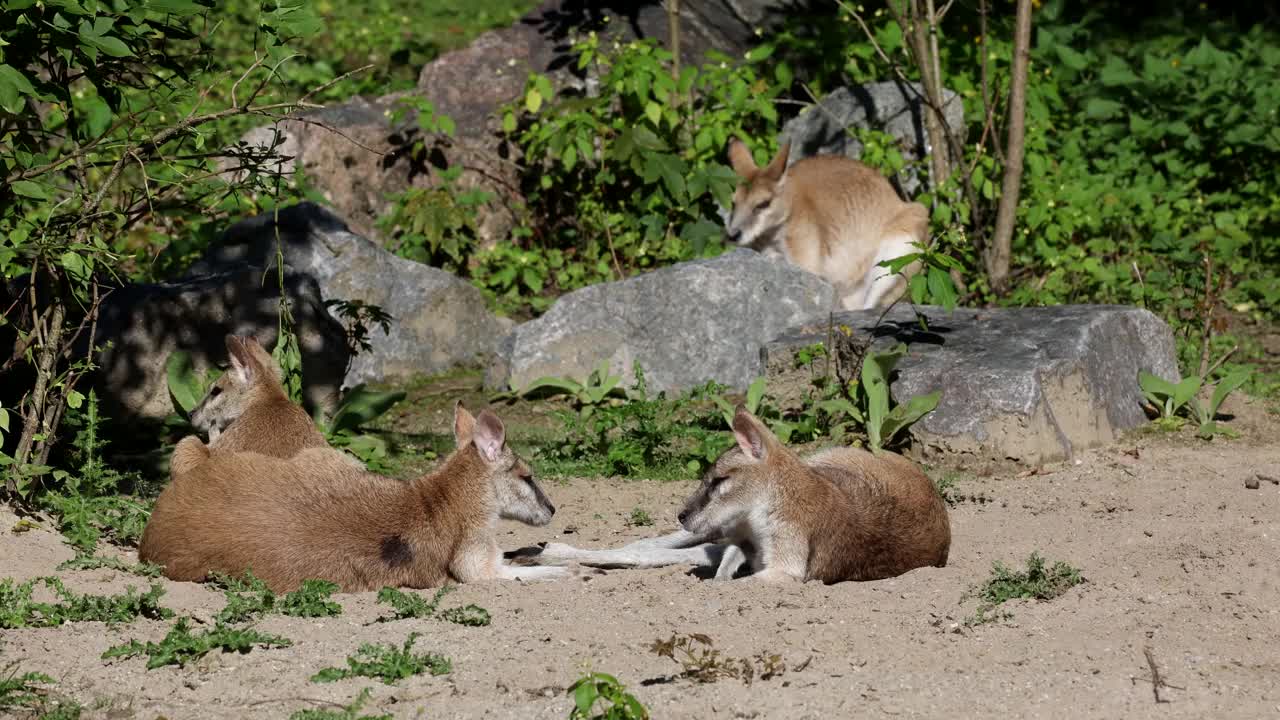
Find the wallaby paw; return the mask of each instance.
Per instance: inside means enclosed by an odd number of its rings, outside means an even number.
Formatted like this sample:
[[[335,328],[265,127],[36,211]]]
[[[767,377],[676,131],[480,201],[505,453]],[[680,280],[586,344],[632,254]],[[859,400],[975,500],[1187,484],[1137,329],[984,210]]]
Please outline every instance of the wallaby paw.
[[[567,570],[570,577],[588,580],[600,576],[609,574],[602,568],[593,567],[581,565],[571,565],[564,568]]]

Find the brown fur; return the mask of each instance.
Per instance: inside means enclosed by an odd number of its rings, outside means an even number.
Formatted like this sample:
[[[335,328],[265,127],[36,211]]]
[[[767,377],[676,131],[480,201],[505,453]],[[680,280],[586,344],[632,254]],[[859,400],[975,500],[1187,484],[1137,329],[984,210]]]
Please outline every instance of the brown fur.
[[[829,583],[847,580],[869,580],[892,577],[922,566],[945,566],[949,552],[950,528],[945,506],[928,477],[911,461],[893,454],[876,455],[853,448],[831,449],[802,458],[787,449],[761,422],[740,406],[732,423],[738,443],[719,458],[681,513],[681,521],[690,532],[703,533],[719,528],[730,542],[747,542],[758,549],[757,570],[775,578],[782,574],[805,580],[814,579]]]
[[[734,195],[734,207],[727,230],[731,241],[785,257],[788,261],[830,281],[836,287],[845,309],[862,309],[891,303],[907,286],[903,276],[870,282],[879,261],[918,251],[918,247],[901,246],[904,235],[924,246],[928,238],[929,217],[927,209],[919,203],[902,201],[886,178],[878,171],[858,161],[842,156],[819,155],[802,159],[788,169],[789,145],[784,145],[768,166],[757,167],[744,143],[735,139],[730,144],[729,159],[742,180]],[[907,278],[919,268],[913,263],[902,271]]]
[[[291,401],[282,386],[280,370],[272,357],[254,338],[229,335],[225,339],[232,367],[212,385],[200,404],[191,413],[193,425],[210,433],[211,442],[203,454],[197,446],[198,438],[186,438],[176,447],[170,474],[186,470],[207,456],[209,450],[253,452],[279,458],[291,458],[303,449],[328,447],[326,440],[304,409]]]
[[[407,483],[355,469],[337,451],[326,448],[305,448],[291,461],[256,453],[211,452],[205,461],[177,474],[157,501],[140,543],[139,559],[163,565],[170,580],[201,581],[214,571],[238,576],[249,569],[277,593],[296,589],[304,579],[317,578],[338,583],[344,591],[372,590],[386,586],[433,587],[451,578],[460,582],[500,576],[501,555],[491,535],[491,523],[499,516],[544,525],[555,511],[533,479],[528,467],[506,445],[502,422],[486,410],[475,420],[459,404],[454,412],[457,449],[434,471]]]

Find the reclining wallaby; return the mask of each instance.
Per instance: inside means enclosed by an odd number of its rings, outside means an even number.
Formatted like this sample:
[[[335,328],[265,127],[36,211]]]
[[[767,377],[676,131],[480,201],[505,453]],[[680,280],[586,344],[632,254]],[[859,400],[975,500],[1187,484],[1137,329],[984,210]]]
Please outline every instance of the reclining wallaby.
[[[728,153],[732,168],[742,178],[735,194],[732,212],[726,230],[730,242],[782,258],[830,281],[834,286],[845,310],[869,309],[893,302],[907,287],[903,277],[894,275],[877,263],[919,251],[928,239],[929,213],[922,204],[901,201],[890,182],[877,170],[845,156],[821,155],[804,158],[787,169],[790,145],[784,144],[775,158],[763,168],[757,166],[745,144],[733,138]],[[918,270],[918,262],[903,269],[904,277]]]
[[[171,459],[171,476],[184,472],[208,457],[208,450],[248,451],[280,458],[290,458],[305,448],[327,447],[326,440],[304,409],[291,401],[283,388],[279,367],[270,354],[251,336],[227,335],[225,339],[231,366],[210,388],[203,399],[190,413],[191,421],[196,428],[207,432],[210,440],[207,449],[198,437],[190,436],[180,441]]]
[[[162,565],[169,579],[199,581],[216,572],[238,575],[250,570],[277,593],[297,588],[305,578],[335,581],[345,591],[371,590],[385,586],[432,587],[450,580],[562,578],[574,573],[563,567],[516,568],[504,563],[491,527],[499,517],[542,527],[550,521],[555,510],[526,465],[506,444],[503,422],[487,409],[474,418],[460,403],[455,408],[454,433],[458,448],[435,470],[410,482],[399,481],[352,468],[333,448],[307,448],[289,461],[255,453],[212,452],[206,461],[175,477],[158,499],[140,543],[139,559]]]
[[[718,458],[678,516],[684,529],[659,538],[637,542],[616,550],[590,551],[552,543],[523,561],[547,566],[567,562],[609,567],[646,567],[687,563],[718,568],[716,578],[732,578],[745,558],[755,570],[753,577],[764,580],[820,580],[827,583],[892,577],[922,566],[946,566],[950,542],[950,528],[945,506],[927,476],[912,462],[895,454],[876,455],[853,448],[827,449],[802,458],[791,452],[756,418],[740,404],[732,423],[736,444]]]

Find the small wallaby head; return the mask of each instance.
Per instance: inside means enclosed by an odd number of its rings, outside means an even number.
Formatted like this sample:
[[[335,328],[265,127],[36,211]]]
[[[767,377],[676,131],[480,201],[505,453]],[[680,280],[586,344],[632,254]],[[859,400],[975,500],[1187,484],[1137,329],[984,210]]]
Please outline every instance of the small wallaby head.
[[[271,355],[251,336],[228,335],[225,339],[231,366],[210,388],[205,397],[190,413],[191,422],[196,428],[207,432],[211,442],[234,421],[241,416],[252,402],[267,393],[283,395],[280,370]]]
[[[779,462],[789,455],[789,451],[764,424],[740,404],[736,409],[732,424],[736,444],[720,456],[704,476],[698,489],[686,502],[677,519],[688,532],[701,534],[715,530],[724,531],[744,523],[752,512],[762,509],[769,500],[771,479]]]
[[[499,517],[536,526],[545,526],[555,513],[555,507],[535,480],[529,466],[509,448],[505,441],[505,428],[501,420],[486,408],[474,417],[458,402],[455,406],[454,435],[457,446],[460,450],[472,442],[483,465],[494,495]]]
[[[728,239],[735,244],[746,247],[767,244],[788,220],[790,211],[788,200],[782,193],[786,180],[786,170],[790,147],[788,143],[783,144],[775,158],[763,168],[757,166],[750,151],[742,141],[736,138],[731,140],[728,153],[730,162],[735,172],[742,178],[734,196],[733,207],[726,229]]]

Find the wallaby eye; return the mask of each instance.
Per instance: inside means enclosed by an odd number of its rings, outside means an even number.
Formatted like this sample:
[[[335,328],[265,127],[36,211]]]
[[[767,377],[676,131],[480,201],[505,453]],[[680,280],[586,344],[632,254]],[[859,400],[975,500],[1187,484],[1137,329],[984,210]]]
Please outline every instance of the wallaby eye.
[[[210,390],[209,394],[210,398],[218,396],[222,392],[222,388],[218,386],[215,386]]]
[[[726,474],[723,476],[714,476],[711,481],[710,486],[713,489],[717,487],[729,478]]]
[[[757,211],[762,211],[768,208],[772,202],[772,198],[768,198],[756,204],[755,209]]]

